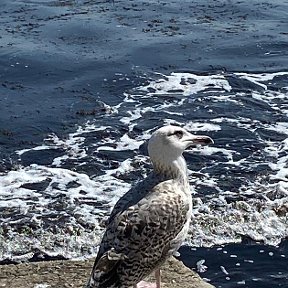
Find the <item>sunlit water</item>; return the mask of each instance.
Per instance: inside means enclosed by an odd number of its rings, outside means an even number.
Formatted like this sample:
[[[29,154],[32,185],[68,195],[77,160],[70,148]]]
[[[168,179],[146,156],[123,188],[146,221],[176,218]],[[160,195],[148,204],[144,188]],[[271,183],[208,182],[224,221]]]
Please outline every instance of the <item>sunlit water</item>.
[[[189,169],[189,177],[194,206],[191,227],[186,243],[193,247],[208,247],[239,242],[245,237],[268,245],[277,246],[288,236],[287,221],[288,197],[288,170],[287,166],[288,152],[288,109],[287,72],[258,74],[236,73],[199,76],[189,73],[155,74],[153,79],[147,79],[147,85],[135,87],[122,95],[122,101],[116,106],[100,103],[104,108],[98,117],[78,127],[64,139],[52,134],[43,140],[43,145],[17,151],[19,167],[0,176],[1,203],[1,260],[10,259],[16,261],[49,255],[67,258],[88,257],[95,254],[104,226],[104,220],[117,200],[134,183],[145,177],[151,168],[146,152],[146,141],[156,127],[169,123],[183,126],[193,133],[210,135],[216,143],[212,146],[194,149],[185,153]],[[117,75],[114,80],[118,82],[125,80],[126,75]],[[113,128],[109,123],[113,117]],[[41,164],[43,157],[47,164]]]
[[[145,177],[151,169],[146,148],[147,141],[154,130],[165,124],[179,125],[196,134],[206,134],[214,139],[215,144],[185,152],[194,207],[190,230],[184,247],[179,251],[184,262],[218,287],[287,287],[288,185],[288,74],[285,64],[287,51],[285,44],[285,9],[279,5],[255,1],[249,6],[231,1],[209,1],[205,4],[182,0],[183,10],[176,0],[167,5],[162,1],[129,2],[112,4],[76,1],[12,2],[4,1],[1,45],[5,48],[0,60],[2,83],[0,105],[0,120],[6,119],[0,130],[0,172],[0,259],[1,263],[64,258],[83,258],[95,256],[107,218],[114,204],[131,186]],[[12,21],[4,22],[10,10]],[[268,36],[258,36],[262,28]],[[13,140],[13,132],[22,140]],[[185,70],[194,72],[164,72]],[[271,23],[278,23],[273,31]],[[66,130],[60,130],[61,122]]]

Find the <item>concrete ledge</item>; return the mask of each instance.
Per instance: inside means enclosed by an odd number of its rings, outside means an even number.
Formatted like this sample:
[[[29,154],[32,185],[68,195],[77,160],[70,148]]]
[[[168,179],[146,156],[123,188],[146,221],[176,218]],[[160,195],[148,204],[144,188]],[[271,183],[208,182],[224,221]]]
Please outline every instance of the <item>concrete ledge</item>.
[[[83,286],[86,282],[92,268],[95,259],[84,261],[53,261],[30,263],[26,263],[15,265],[4,265],[0,266],[0,287],[19,288],[64,288],[68,287],[79,288],[83,288]],[[163,288],[213,288],[213,286],[203,281],[197,274],[186,267],[179,261],[173,258],[172,258],[162,267],[162,272]]]

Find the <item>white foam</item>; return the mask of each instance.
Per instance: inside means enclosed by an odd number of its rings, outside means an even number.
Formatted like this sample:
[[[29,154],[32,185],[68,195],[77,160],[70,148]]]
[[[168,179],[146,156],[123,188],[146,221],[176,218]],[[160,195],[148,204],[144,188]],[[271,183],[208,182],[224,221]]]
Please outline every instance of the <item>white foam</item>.
[[[206,260],[202,259],[196,262],[197,272],[202,273],[204,273],[207,269],[208,268],[205,264],[204,266],[205,261]]]
[[[207,156],[219,153],[222,153],[229,161],[233,161],[233,154],[237,154],[237,152],[235,151],[223,148],[219,148],[210,146],[206,146],[204,147],[196,147],[193,151],[193,152],[197,152],[202,155],[206,155]]]
[[[120,141],[115,141],[108,143],[111,144],[116,144],[116,147],[106,146],[99,146],[97,149],[97,151],[110,150],[118,151],[131,150],[135,150],[139,149],[140,145],[142,145],[144,141],[142,140],[138,140],[130,138],[128,134],[124,134],[119,140]]]
[[[70,133],[66,139],[61,139],[55,134],[51,134],[44,140],[46,143],[42,145],[27,149],[19,150],[15,152],[20,156],[27,152],[32,151],[37,151],[55,149],[63,150],[65,154],[62,156],[58,157],[53,160],[53,165],[59,166],[68,159],[80,159],[86,157],[87,155],[85,148],[82,148],[86,137],[80,136],[84,134],[93,132],[102,131],[110,127],[108,126],[102,126],[98,127],[95,123],[88,122],[82,126],[78,126],[76,132]]]
[[[229,274],[224,266],[220,266],[220,268],[225,275],[229,275]]]
[[[30,235],[24,235],[12,229],[8,240],[0,237],[0,242],[5,244],[0,252],[0,258],[10,258],[21,250],[26,258],[36,248],[50,255],[61,255],[74,258],[91,255],[97,253],[97,244],[103,232],[102,222],[122,194],[126,192],[133,183],[130,177],[136,169],[144,178],[147,173],[148,158],[138,153],[138,149],[150,136],[155,127],[150,127],[150,118],[158,120],[159,116],[164,117],[161,122],[181,125],[194,133],[211,135],[213,133],[215,145],[207,147],[197,147],[191,151],[197,157],[206,159],[209,172],[202,173],[206,167],[199,164],[199,169],[190,173],[189,177],[194,205],[191,227],[186,242],[195,246],[209,246],[241,241],[242,235],[272,245],[278,245],[282,239],[288,236],[286,210],[288,203],[288,126],[287,122],[288,108],[285,102],[288,98],[287,92],[269,90],[269,81],[276,77],[288,75],[284,73],[258,74],[236,73],[236,76],[258,85],[263,91],[252,91],[251,95],[240,93],[234,93],[225,75],[211,75],[201,76],[190,73],[173,73],[167,76],[159,74],[156,80],[125,93],[123,102],[111,108],[120,127],[126,126],[125,132],[102,136],[89,145],[86,141],[90,134],[117,129],[117,124],[114,128],[107,117],[105,126],[97,120],[88,122],[76,128],[74,132],[64,138],[51,134],[42,145],[17,152],[19,157],[30,151],[39,151],[53,149],[63,152],[61,156],[54,158],[50,166],[36,165],[21,167],[0,176],[0,208],[8,213],[10,210],[24,216],[16,219],[2,218],[2,223],[15,225],[25,218],[37,227],[32,239]],[[250,115],[235,114],[225,111],[212,117],[210,104],[222,105],[229,101],[239,106],[239,111],[246,106],[242,103],[243,96],[250,97],[269,105],[282,121],[272,121],[275,114],[271,115],[271,123]],[[49,214],[66,216],[65,227],[54,231],[44,230],[45,218]],[[254,139],[240,139],[246,146],[246,154],[238,150],[240,146],[233,147],[234,139],[230,138],[229,129],[236,128]],[[121,162],[114,160],[116,168],[111,168],[109,160],[100,157],[103,150],[116,151],[123,157],[128,154],[132,157]],[[197,98],[201,106],[204,101],[206,111],[203,119],[185,114],[185,110],[193,104]],[[102,167],[100,172],[90,177],[83,173],[76,172],[88,159]],[[258,132],[262,131],[275,131],[281,140],[272,140]],[[262,172],[255,178],[249,178],[250,171],[257,176],[257,168],[267,164],[265,179]],[[219,134],[228,138],[229,145],[220,148],[217,139]],[[144,120],[146,130],[136,133],[136,129]],[[234,186],[233,178],[242,182],[239,188]],[[41,190],[35,183],[40,185],[47,180],[47,185]],[[257,141],[263,148],[256,150],[253,146]],[[57,206],[62,198],[64,198],[63,209]],[[74,159],[75,165],[63,165]],[[231,169],[235,169],[235,174],[229,174]],[[213,166],[218,169],[214,174]],[[227,181],[226,174],[231,175]],[[187,162],[190,169],[192,163]],[[227,197],[233,199],[228,202]]]
[[[270,80],[272,80],[276,77],[280,76],[284,76],[288,75],[288,72],[276,72],[274,73],[260,73],[256,74],[250,73],[252,74],[242,73],[233,73],[236,75],[240,76],[240,78],[246,79],[254,83],[255,81],[257,84],[262,82],[266,82]]]
[[[197,132],[200,131],[219,131],[221,130],[221,126],[210,123],[192,122],[191,121],[184,125],[184,128],[188,130],[189,131]]]
[[[210,120],[212,121],[210,122],[217,123],[222,123],[222,126],[224,123],[228,123],[230,125],[234,126],[251,131],[251,132],[255,132],[257,126],[261,125],[261,123],[259,123],[259,121],[252,119],[241,117],[238,116],[237,118],[222,117],[218,117]]]
[[[218,75],[200,76],[195,74],[187,73],[171,73],[171,75],[165,75],[165,79],[161,79],[154,81],[152,81],[147,85],[139,88],[140,91],[146,92],[146,95],[158,95],[177,94],[181,93],[185,96],[198,93],[207,89],[219,89],[225,91],[230,91],[231,87],[228,82],[223,75]],[[154,92],[149,92],[152,90]]]

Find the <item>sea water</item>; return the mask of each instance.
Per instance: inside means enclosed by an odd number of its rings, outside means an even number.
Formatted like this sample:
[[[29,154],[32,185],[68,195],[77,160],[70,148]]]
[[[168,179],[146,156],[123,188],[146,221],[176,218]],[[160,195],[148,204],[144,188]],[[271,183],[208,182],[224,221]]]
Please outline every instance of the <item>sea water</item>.
[[[151,168],[147,153],[147,141],[154,130],[163,125],[170,124],[182,126],[192,133],[208,135],[216,142],[208,147],[197,147],[185,153],[193,202],[193,212],[190,230],[181,253],[181,259],[217,287],[287,287],[288,185],[288,72],[285,68],[285,32],[282,12],[284,4],[255,1],[247,6],[229,1],[200,3],[172,2],[107,3],[46,1],[39,2],[5,1],[2,13],[2,55],[1,118],[0,207],[0,260],[4,263],[62,258],[66,259],[92,257],[96,255],[107,217],[116,201],[133,185],[148,175]],[[261,18],[267,19],[265,31]],[[226,16],[225,24],[219,15]],[[11,19],[20,22],[14,25]],[[269,39],[275,39],[274,46]],[[233,38],[238,44],[234,46]]]

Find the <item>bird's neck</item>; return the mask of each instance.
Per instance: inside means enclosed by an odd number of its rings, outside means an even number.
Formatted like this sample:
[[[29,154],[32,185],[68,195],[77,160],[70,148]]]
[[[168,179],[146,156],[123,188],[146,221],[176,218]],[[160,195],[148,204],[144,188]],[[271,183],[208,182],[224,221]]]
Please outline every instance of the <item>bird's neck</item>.
[[[185,184],[188,180],[187,179],[187,167],[186,162],[183,156],[182,155],[175,159],[166,160],[160,159],[163,161],[157,161],[153,162],[154,173],[161,177],[163,180],[174,179],[180,180],[184,182]]]

